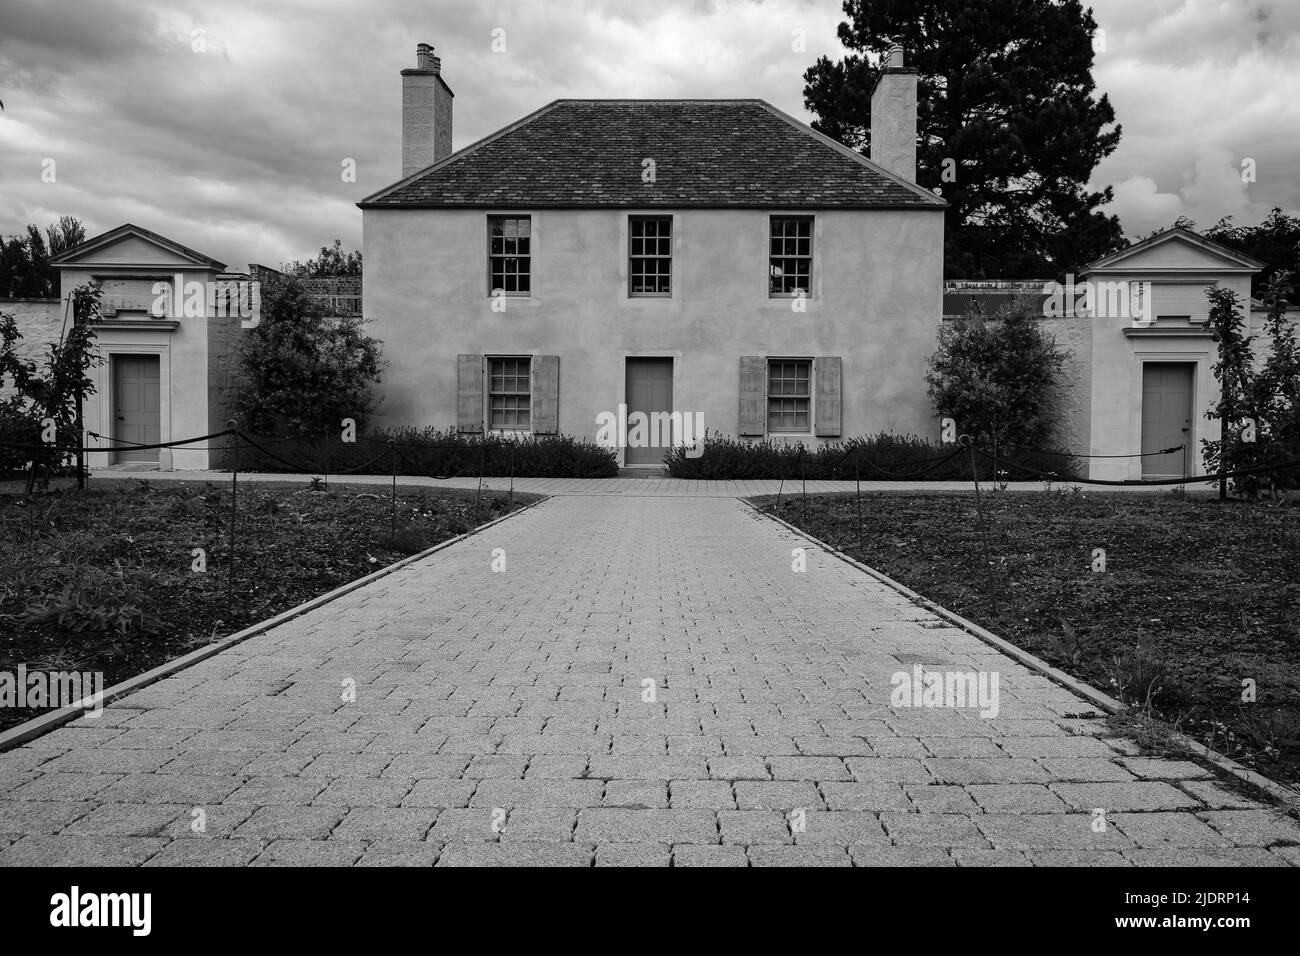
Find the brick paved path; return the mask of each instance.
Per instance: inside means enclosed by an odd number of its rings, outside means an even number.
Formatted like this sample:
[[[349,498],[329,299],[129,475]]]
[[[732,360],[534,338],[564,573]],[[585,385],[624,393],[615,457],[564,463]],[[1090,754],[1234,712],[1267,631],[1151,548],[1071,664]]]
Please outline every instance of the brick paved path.
[[[1281,814],[1230,792],[1190,762],[1141,759],[1126,741],[1105,739],[1087,704],[836,559],[810,549],[805,573],[790,569],[799,538],[729,498],[557,497],[358,591],[152,686],[105,710],[0,756],[0,864],[619,864],[728,865],[1300,863],[1300,827]],[[973,709],[890,709],[891,675],[920,662],[935,670],[995,670],[1000,676],[1000,713],[986,720]],[[505,550],[505,572],[490,570],[496,547]]]

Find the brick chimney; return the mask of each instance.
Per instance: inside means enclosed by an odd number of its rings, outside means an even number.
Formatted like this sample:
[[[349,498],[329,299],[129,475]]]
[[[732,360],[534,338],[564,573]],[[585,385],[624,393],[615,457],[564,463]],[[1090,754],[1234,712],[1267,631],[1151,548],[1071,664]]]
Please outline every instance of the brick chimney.
[[[452,142],[452,102],[454,93],[441,77],[441,62],[430,44],[417,44],[417,68],[402,70],[402,178],[406,177],[450,155]]]
[[[903,46],[900,39],[896,39],[882,64],[882,68],[871,96],[870,159],[910,182],[916,181],[917,91],[917,70],[905,67]]]

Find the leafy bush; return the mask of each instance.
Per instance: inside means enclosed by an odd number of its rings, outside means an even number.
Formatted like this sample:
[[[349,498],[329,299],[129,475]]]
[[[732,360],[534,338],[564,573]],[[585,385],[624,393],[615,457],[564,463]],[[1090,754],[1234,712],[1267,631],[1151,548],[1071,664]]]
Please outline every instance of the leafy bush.
[[[974,312],[940,328],[938,347],[930,359],[926,380],[931,399],[939,415],[953,418],[960,432],[997,449],[1007,445],[1029,448],[1049,447],[1055,422],[1054,394],[1065,357],[1040,321],[1037,301],[1025,296],[989,318]]]
[[[235,402],[239,422],[253,432],[289,431],[304,435],[321,434],[339,429],[343,418],[353,418],[360,428],[376,403],[370,387],[380,379],[381,357],[380,342],[364,333],[364,321],[355,317],[329,315],[308,297],[300,279],[290,278],[272,290],[263,304],[261,320],[245,336],[239,355],[240,387]]]
[[[26,463],[32,459],[32,453],[24,449],[7,447],[7,443],[26,445],[40,444],[40,426],[38,417],[29,411],[25,411],[20,401],[10,399],[0,402],[0,480],[12,479],[25,474]]]
[[[96,281],[75,288],[71,296],[74,321],[57,342],[50,342],[42,365],[19,356],[17,347],[22,335],[12,314],[0,313],[0,384],[12,384],[13,394],[0,403],[0,440],[42,445],[40,424],[45,418],[54,421],[56,446],[64,447],[81,445],[77,416],[83,399],[96,391],[88,370],[104,362],[96,347],[95,325],[100,319],[101,289]],[[71,463],[68,455],[56,447],[49,449],[1,449],[0,470],[10,472],[31,460],[35,465],[27,473],[29,493],[39,471],[46,476],[68,472]]]
[[[875,436],[855,438],[808,448],[766,440],[742,440],[715,433],[706,434],[702,456],[688,459],[683,448],[671,448],[665,455],[666,468],[672,477],[715,480],[768,479],[772,478],[828,480],[861,480],[970,481],[971,473],[970,455],[966,450],[934,443],[915,436],[901,436],[883,432]],[[1059,480],[1068,480],[1079,473],[1073,456],[1000,449],[997,470],[1006,472],[1006,480],[1027,480],[1037,477],[1034,472],[1055,473]],[[976,456],[976,471],[981,480],[991,480],[995,469],[988,457]]]
[[[468,476],[566,477],[587,478],[611,477],[617,475],[617,460],[614,451],[594,443],[565,436],[532,436],[513,439],[459,433],[453,428],[442,430],[431,427],[419,429],[410,427],[378,429],[354,443],[343,443],[337,431],[326,438],[303,437],[287,441],[268,439],[264,451],[241,444],[237,467],[246,471],[318,473],[336,475],[344,473],[388,474],[392,466],[387,443],[391,438],[397,451],[397,474],[407,476],[453,477]]]
[[[1260,368],[1256,366],[1247,324],[1235,291],[1215,288],[1206,292],[1210,303],[1209,327],[1217,347],[1217,360],[1211,369],[1220,385],[1220,400],[1206,412],[1206,419],[1221,422],[1221,438],[1202,441],[1203,462],[1209,472],[1252,469],[1294,459],[1300,454],[1300,362],[1294,325],[1287,313],[1286,295],[1291,291],[1288,272],[1274,275],[1265,298],[1269,307],[1265,327],[1271,346]],[[1253,498],[1267,488],[1275,497],[1278,490],[1295,487],[1300,481],[1300,470],[1291,467],[1231,478],[1233,489]]]

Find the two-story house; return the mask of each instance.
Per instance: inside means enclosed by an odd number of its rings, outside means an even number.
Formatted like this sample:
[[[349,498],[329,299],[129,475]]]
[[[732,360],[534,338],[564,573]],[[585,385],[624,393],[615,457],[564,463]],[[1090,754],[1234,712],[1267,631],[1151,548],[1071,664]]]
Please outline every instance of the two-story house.
[[[451,152],[453,95],[431,46],[419,45],[416,69],[403,70],[403,179],[361,201],[366,271],[363,308],[390,362],[383,382],[385,424],[455,424],[461,432],[599,437],[601,421],[627,423],[619,461],[626,466],[657,466],[669,435],[636,433],[637,414],[679,412],[723,434],[816,442],[882,431],[933,435],[937,424],[922,379],[942,314],[943,200],[915,183],[916,79],[896,49],[872,97],[872,159],[867,159],[760,100],[557,100],[459,152]]]

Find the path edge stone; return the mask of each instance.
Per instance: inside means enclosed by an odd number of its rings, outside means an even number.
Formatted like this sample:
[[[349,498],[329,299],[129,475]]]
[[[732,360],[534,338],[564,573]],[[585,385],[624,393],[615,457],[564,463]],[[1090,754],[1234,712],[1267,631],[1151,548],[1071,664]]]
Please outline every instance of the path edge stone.
[[[923,596],[897,581],[778,517],[765,511],[749,499],[739,499],[761,516],[783,526],[833,556],[901,594],[920,607],[937,615],[1004,653],[1021,664],[1037,672],[1108,713],[1115,714],[1127,709],[1125,705],[973,622]],[[1176,730],[1171,730],[1171,736],[1181,745],[1238,780],[1264,792],[1284,806],[1293,815],[1300,816],[1300,792],[1268,778],[1246,767]]]
[[[517,509],[463,533],[447,539],[417,554],[411,555],[247,628],[125,680],[104,690],[102,705],[106,706],[156,682],[216,655],[224,650],[327,604],[351,592],[520,514],[550,499],[551,495],[545,495]],[[87,713],[85,706],[68,705],[20,724],[0,734],[0,753],[37,738]]]

